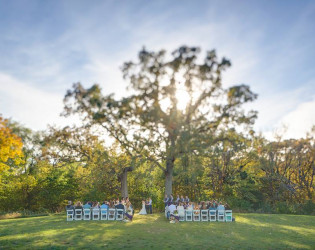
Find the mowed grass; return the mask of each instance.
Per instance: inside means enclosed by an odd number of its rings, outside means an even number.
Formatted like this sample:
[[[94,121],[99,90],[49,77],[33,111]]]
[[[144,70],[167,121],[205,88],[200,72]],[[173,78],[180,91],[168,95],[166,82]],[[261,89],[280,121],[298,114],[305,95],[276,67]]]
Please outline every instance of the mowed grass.
[[[133,222],[129,223],[117,221],[78,221],[66,222],[66,216],[58,215],[40,217],[0,220],[0,249],[14,249],[18,248],[29,249],[59,249],[63,248],[82,249],[94,249],[98,248],[115,249],[123,248],[142,249],[214,249],[218,248],[235,249],[315,249],[315,216],[281,215],[257,214],[234,214],[236,221],[232,223],[212,222],[183,222],[171,224],[165,219],[163,213],[143,216],[135,215]]]

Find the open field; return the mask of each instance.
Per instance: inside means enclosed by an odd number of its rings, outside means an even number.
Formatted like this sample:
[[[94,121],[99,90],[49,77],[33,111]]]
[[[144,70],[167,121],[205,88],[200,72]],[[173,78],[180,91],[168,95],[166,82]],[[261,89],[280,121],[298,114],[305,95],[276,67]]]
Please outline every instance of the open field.
[[[154,214],[145,216],[135,215],[133,223],[129,223],[113,221],[78,221],[66,222],[66,216],[58,215],[28,218],[0,220],[0,249],[14,249],[18,248],[29,249],[39,248],[43,249],[78,248],[101,248],[114,249],[118,248],[151,249],[205,249],[216,248],[239,249],[285,249],[290,248],[315,249],[315,216],[255,214],[234,214],[236,221],[232,223],[206,222],[184,222],[173,224],[168,223],[162,214]]]

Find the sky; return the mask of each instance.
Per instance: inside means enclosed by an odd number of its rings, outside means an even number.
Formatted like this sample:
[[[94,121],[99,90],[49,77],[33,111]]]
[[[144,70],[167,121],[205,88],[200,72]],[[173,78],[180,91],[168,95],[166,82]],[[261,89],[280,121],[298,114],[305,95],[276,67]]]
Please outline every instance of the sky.
[[[59,116],[63,109],[63,98],[67,90],[76,82],[81,82],[86,88],[95,83],[100,84],[104,94],[114,93],[118,98],[128,94],[126,90],[127,83],[122,78],[121,67],[124,62],[136,59],[138,51],[144,46],[149,50],[155,51],[165,49],[170,52],[183,45],[200,47],[203,53],[214,48],[220,57],[225,56],[231,60],[233,66],[223,74],[223,86],[247,83],[258,96],[258,100],[246,107],[258,110],[258,118],[254,129],[271,139],[277,133],[286,138],[296,138],[305,137],[315,123],[315,1],[310,0],[246,1],[186,1],[182,0],[164,1],[129,1],[125,0],[107,1],[66,1],[50,0],[14,1],[0,0],[0,114],[6,118],[10,118],[34,130],[44,130],[48,124],[62,127],[74,123],[74,119],[66,119]]]

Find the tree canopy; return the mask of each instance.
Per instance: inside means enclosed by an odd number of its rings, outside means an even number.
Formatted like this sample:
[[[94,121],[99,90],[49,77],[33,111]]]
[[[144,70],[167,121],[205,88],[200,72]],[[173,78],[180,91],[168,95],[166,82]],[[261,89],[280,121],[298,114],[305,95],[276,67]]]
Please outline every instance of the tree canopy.
[[[221,80],[223,71],[232,64],[226,58],[218,59],[214,50],[207,52],[203,61],[199,62],[200,49],[196,47],[189,47],[183,46],[173,52],[169,58],[164,50],[156,52],[150,52],[144,49],[139,52],[138,62],[125,62],[122,69],[124,77],[129,83],[128,87],[131,92],[130,96],[116,100],[113,94],[103,95],[99,86],[96,84],[86,90],[80,83],[74,84],[73,89],[68,91],[65,97],[65,115],[80,113],[86,122],[91,125],[96,124],[102,126],[108,134],[117,140],[126,153],[132,156],[139,153],[165,172],[165,191],[168,195],[172,193],[172,182],[174,162],[183,155],[193,153],[198,154],[202,152],[218,140],[224,139],[219,137],[220,130],[228,129],[243,124],[252,124],[257,115],[255,111],[244,112],[241,105],[256,99],[257,95],[252,92],[249,87],[243,84],[226,88],[222,86]],[[187,93],[187,98],[184,109],[178,106],[180,92]]]

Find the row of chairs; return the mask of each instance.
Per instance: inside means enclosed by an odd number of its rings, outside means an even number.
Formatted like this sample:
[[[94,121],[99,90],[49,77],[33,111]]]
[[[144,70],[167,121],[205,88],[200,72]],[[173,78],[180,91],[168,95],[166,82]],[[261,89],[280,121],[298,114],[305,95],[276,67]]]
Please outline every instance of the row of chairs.
[[[93,209],[88,208],[85,208],[81,209],[67,210],[67,221],[80,220],[123,220],[124,216],[124,210],[122,209],[108,208],[110,209],[104,208],[97,209],[93,208]]]
[[[223,222],[232,222],[233,219],[232,214],[232,210],[178,210],[177,213],[178,218],[179,216],[179,221],[204,221],[202,222],[208,221],[212,222],[216,221]],[[165,216],[167,217],[167,211],[168,213],[167,209],[165,212]]]

